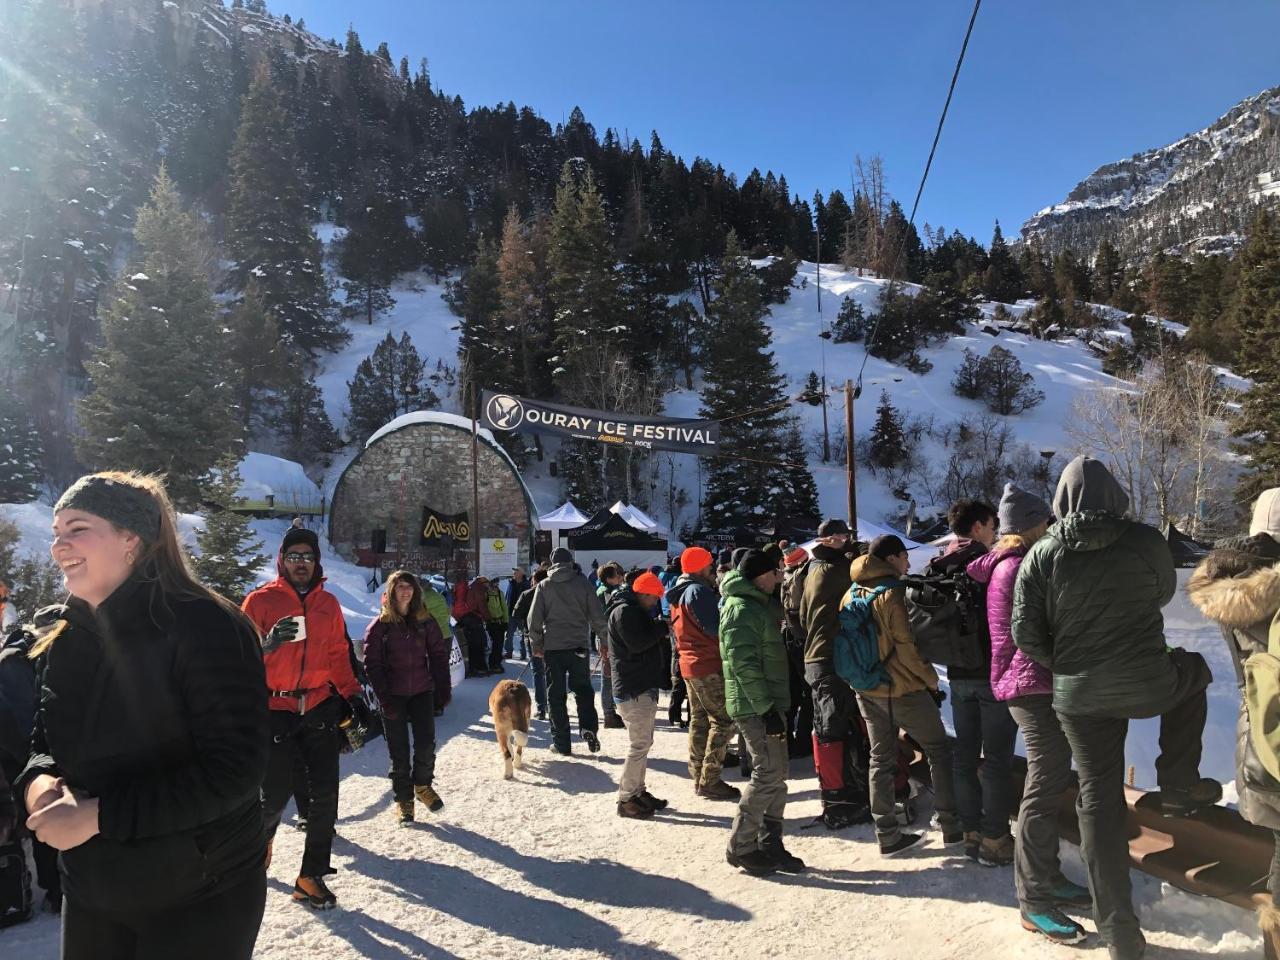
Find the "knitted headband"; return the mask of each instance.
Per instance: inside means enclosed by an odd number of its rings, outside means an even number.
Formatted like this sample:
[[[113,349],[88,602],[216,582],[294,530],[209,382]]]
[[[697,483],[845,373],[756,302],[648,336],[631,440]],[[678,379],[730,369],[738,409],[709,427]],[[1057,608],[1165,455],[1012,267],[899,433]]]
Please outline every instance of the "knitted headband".
[[[54,513],[69,509],[79,510],[103,518],[119,528],[131,531],[148,543],[154,543],[159,539],[161,522],[160,507],[149,493],[134,486],[96,475],[87,475],[75,482],[54,505]]]

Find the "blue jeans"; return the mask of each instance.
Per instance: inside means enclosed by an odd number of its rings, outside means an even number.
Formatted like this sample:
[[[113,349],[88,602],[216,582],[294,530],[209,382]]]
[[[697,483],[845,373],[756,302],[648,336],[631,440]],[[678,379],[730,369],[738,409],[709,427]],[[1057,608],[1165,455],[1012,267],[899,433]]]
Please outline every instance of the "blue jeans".
[[[951,680],[951,704],[956,738],[954,752],[954,778],[957,812],[965,832],[980,832],[985,838],[996,839],[1009,835],[1009,818],[1012,811],[1012,793],[1010,774],[1018,728],[1005,703],[995,700],[988,680],[956,678]],[[979,756],[984,761],[979,772]]]
[[[547,709],[547,689],[545,663],[542,657],[531,657],[531,669],[534,677],[535,699],[538,711],[545,713]]]

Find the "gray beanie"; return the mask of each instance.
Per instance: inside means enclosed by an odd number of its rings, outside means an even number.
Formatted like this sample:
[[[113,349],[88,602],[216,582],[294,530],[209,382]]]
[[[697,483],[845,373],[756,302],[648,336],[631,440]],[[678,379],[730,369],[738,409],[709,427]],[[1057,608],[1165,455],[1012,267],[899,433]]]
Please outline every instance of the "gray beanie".
[[[1014,483],[1010,482],[1005,485],[998,507],[998,516],[999,528],[1002,533],[1019,533],[1029,530],[1050,519],[1052,515],[1049,505],[1039,497],[1018,487]]]
[[[154,497],[144,489],[99,475],[85,475],[67,489],[54,506],[54,513],[69,509],[82,511],[103,518],[118,528],[131,531],[148,543],[156,543],[160,537],[161,509]]]
[[[1255,504],[1249,532],[1252,537],[1260,533],[1267,533],[1276,539],[1280,540],[1280,487],[1267,489],[1261,494]]]

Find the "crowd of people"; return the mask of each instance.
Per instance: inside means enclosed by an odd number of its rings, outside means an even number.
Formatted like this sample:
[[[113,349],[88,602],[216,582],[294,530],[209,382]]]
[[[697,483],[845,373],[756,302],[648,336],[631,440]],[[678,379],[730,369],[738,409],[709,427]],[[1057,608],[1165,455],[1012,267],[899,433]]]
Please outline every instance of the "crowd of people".
[[[1023,927],[1060,943],[1081,943],[1086,931],[1067,911],[1089,908],[1114,960],[1141,958],[1146,945],[1131,901],[1124,793],[1124,745],[1130,718],[1162,717],[1157,777],[1164,814],[1189,817],[1222,798],[1221,785],[1198,774],[1210,671],[1201,654],[1166,647],[1161,611],[1177,589],[1173,560],[1160,532],[1127,517],[1126,493],[1100,462],[1079,457],[1062,472],[1052,505],[1010,483],[997,506],[962,500],[948,514],[955,537],[922,574],[977,597],[983,625],[975,658],[947,666],[954,743],[943,728],[944,686],[920,643],[923,626],[909,599],[911,555],[895,534],[860,543],[843,520],[826,519],[808,550],[782,543],[718,554],[692,545],[665,567],[628,571],[611,562],[585,573],[563,547],[530,577],[516,570],[506,589],[479,577],[443,595],[426,579],[398,570],[385,581],[380,610],[356,645],[324,580],[318,535],[297,524],[286,531],[276,558],[277,577],[234,606],[190,575],[164,488],[154,479],[124,472],[84,476],[55,505],[52,554],[64,576],[69,599],[10,631],[0,652],[0,881],[30,843],[46,910],[61,913],[64,958],[250,958],[263,913],[274,837],[291,797],[307,834],[292,899],[315,909],[333,908],[331,852],[338,807],[340,755],[380,729],[387,742],[394,819],[403,824],[445,805],[435,786],[436,720],[451,701],[449,655],[456,628],[473,677],[502,671],[518,640],[555,753],[573,753],[568,694],[575,696],[578,737],[591,754],[600,751],[600,724],[627,732],[616,798],[618,817],[649,821],[670,805],[645,784],[662,691],[670,691],[668,720],[686,729],[692,795],[738,805],[724,850],[727,864],[756,876],[807,869],[782,842],[790,760],[811,754],[828,829],[871,822],[880,854],[891,858],[921,849],[904,732],[927,760],[940,841],[988,868],[1011,867]],[[1280,834],[1280,782],[1245,703],[1271,688],[1245,662],[1280,637],[1280,488],[1258,500],[1248,536],[1221,543],[1190,579],[1190,599],[1224,630],[1242,690],[1238,783],[1241,815]],[[1076,767],[1085,888],[1060,870],[1057,814]],[[1009,775],[1018,731],[1026,743],[1026,786],[1016,806]],[[723,778],[733,742],[749,779],[740,791]],[[592,644],[601,659],[600,711],[592,678]],[[1280,852],[1270,886],[1280,894]]]

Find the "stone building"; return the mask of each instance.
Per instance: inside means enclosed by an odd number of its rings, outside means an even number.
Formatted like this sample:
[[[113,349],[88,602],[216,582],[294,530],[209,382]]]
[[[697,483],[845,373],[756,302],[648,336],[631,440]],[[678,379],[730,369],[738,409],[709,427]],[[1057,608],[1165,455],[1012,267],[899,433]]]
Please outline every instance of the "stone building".
[[[339,555],[363,566],[445,574],[451,582],[474,571],[476,524],[473,516],[471,420],[457,415],[425,411],[403,415],[374,433],[341,475],[334,490],[329,515],[329,540]],[[519,563],[528,566],[536,520],[534,503],[513,462],[487,430],[479,431],[479,536],[517,542]]]

